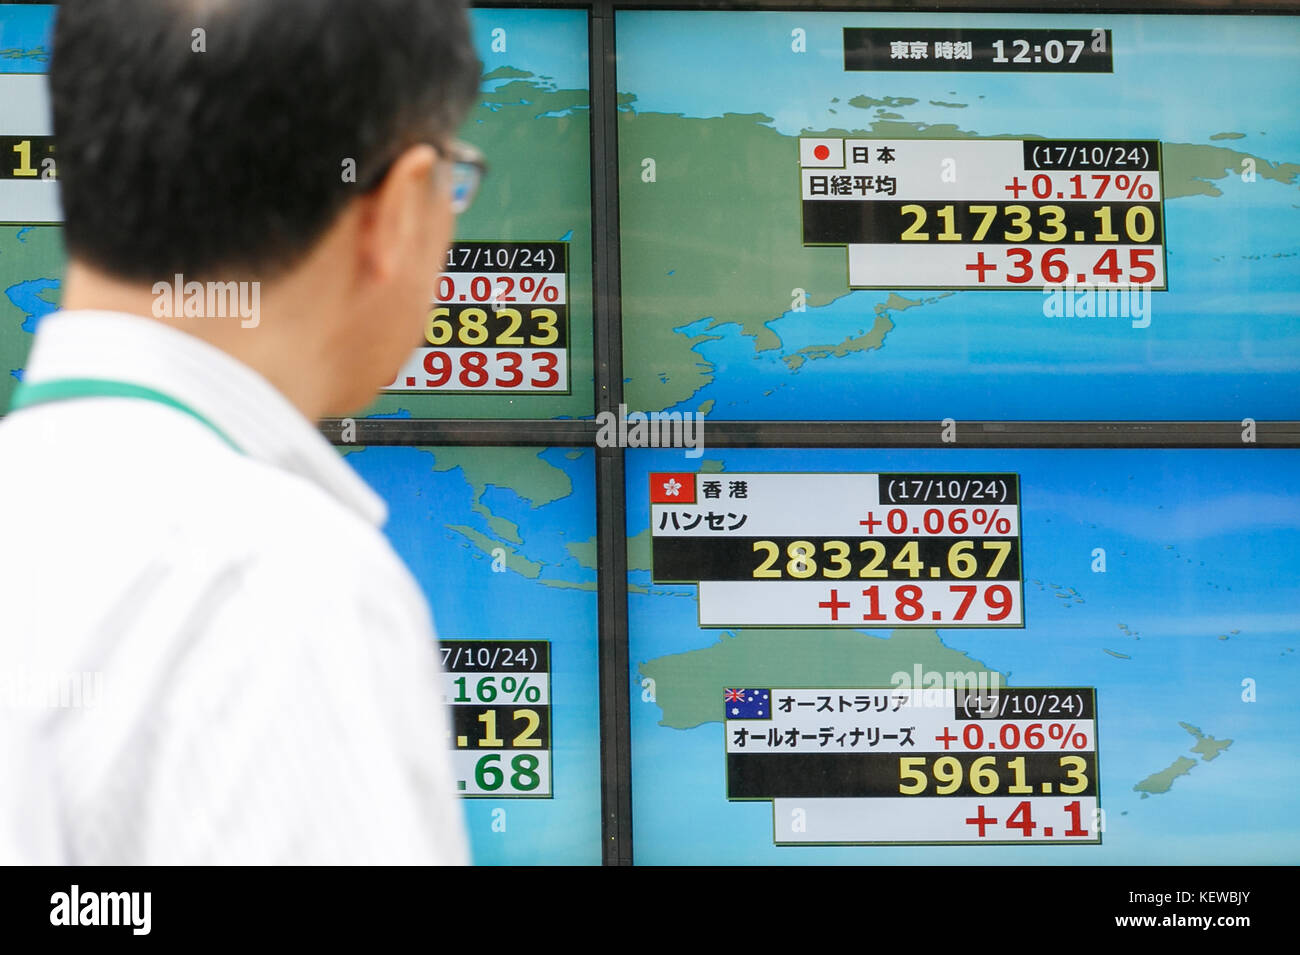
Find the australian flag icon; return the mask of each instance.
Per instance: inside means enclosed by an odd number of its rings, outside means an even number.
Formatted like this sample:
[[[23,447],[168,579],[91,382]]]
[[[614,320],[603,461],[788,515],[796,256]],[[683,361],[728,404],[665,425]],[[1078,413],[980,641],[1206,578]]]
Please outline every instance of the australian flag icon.
[[[771,719],[770,689],[739,689],[724,689],[725,719]]]

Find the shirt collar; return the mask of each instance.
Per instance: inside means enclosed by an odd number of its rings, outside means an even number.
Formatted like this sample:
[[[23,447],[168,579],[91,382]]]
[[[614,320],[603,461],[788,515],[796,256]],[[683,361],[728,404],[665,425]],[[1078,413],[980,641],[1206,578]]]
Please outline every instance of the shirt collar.
[[[142,316],[99,310],[60,311],[41,320],[23,378],[29,383],[65,378],[110,378],[151,387],[193,407],[211,420],[250,457],[307,479],[374,526],[382,526],[387,517],[387,505],[352,469],[315,426],[258,372],[216,347],[196,337]]]

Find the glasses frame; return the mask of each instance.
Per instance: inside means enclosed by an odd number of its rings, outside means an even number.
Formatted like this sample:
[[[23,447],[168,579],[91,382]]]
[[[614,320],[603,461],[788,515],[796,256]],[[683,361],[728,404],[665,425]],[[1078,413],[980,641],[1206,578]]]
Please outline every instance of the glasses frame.
[[[431,144],[443,159],[451,161],[453,174],[452,185],[452,210],[456,215],[462,213],[471,205],[488,170],[488,166],[481,152],[469,144],[455,139],[446,149],[436,143]],[[457,194],[463,188],[463,194]]]
[[[452,212],[458,215],[470,207],[489,168],[481,152],[468,143],[456,140],[445,146],[436,142],[428,141],[438,154],[441,160],[451,164],[452,177],[449,189]],[[369,193],[379,186],[388,174],[397,157],[392,157],[359,184],[361,192]]]

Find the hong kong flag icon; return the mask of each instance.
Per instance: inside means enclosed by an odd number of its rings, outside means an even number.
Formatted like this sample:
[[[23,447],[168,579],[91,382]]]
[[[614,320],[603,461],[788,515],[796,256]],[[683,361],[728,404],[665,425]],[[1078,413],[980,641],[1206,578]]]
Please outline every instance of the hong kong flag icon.
[[[800,164],[804,167],[832,167],[839,168],[844,166],[844,139],[801,138],[799,142],[800,146]]]
[[[695,484],[696,474],[688,472],[682,473],[655,473],[650,475],[650,503],[655,504],[692,504],[696,503]]]

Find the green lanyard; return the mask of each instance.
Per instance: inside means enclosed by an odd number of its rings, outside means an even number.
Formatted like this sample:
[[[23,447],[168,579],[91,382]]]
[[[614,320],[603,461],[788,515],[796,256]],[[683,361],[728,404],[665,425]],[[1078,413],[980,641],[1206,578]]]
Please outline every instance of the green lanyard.
[[[119,380],[84,378],[67,378],[41,382],[20,384],[13,394],[10,408],[11,412],[30,406],[65,400],[90,397],[128,397],[151,401],[173,408],[191,416],[206,426],[237,452],[243,453],[241,448],[220,428],[197,410],[167,394],[145,386]]]

